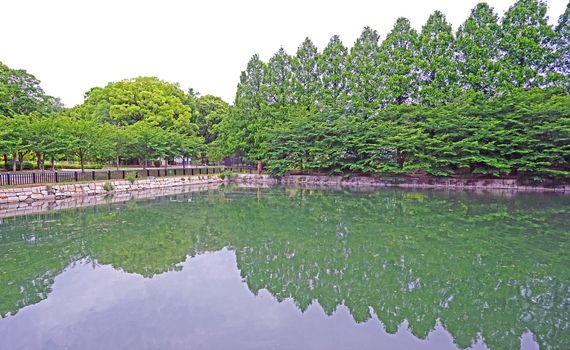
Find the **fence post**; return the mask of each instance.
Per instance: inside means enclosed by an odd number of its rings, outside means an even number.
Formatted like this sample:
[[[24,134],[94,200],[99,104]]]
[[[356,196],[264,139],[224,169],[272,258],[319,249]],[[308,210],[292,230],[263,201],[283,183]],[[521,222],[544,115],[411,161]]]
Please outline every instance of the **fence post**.
[[[7,175],[7,185],[11,185],[10,173],[5,174]]]
[[[147,177],[151,176],[150,175],[150,170],[147,169],[146,172]]]
[[[122,173],[122,178],[125,179],[125,170],[123,170]]]
[[[74,173],[74,178],[75,182],[78,182],[78,173],[76,170]]]
[[[36,174],[34,171],[32,174],[32,180],[35,185],[36,182]]]
[[[108,179],[111,180],[111,172],[112,171],[108,170]]]
[[[96,178],[95,171],[92,171],[92,180],[95,180]]]
[[[54,172],[55,180],[56,183],[60,182],[59,181],[58,173],[56,172]]]

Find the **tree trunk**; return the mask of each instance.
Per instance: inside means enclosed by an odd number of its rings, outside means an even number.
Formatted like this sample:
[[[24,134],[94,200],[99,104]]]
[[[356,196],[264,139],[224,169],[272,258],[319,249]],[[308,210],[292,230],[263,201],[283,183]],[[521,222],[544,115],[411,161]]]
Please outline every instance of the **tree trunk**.
[[[80,158],[81,168],[81,172],[83,173],[85,172],[84,167],[84,153],[82,152],[79,153]]]
[[[165,166],[165,173],[167,171],[168,165],[168,159],[166,158],[164,158]]]
[[[53,156],[51,158],[51,170],[54,171],[55,171],[55,160]]]
[[[258,160],[257,165],[257,171],[258,175],[261,175],[262,173],[262,161],[260,160]]]
[[[119,164],[120,160],[119,158],[119,154],[120,153],[116,152],[116,169],[119,170]]]
[[[138,159],[140,165],[141,163],[143,167],[143,170],[146,170],[146,161],[144,160]]]
[[[40,157],[41,153],[40,152],[36,152],[36,167],[39,171],[41,168],[41,161]]]
[[[17,153],[15,153],[17,152],[13,153],[13,158],[12,171],[15,172],[17,171]]]
[[[24,169],[23,153],[21,152],[20,151],[18,155],[19,165],[20,171],[23,171]]]
[[[7,154],[3,154],[4,162],[4,167],[6,171],[9,171],[8,159],[8,155]]]

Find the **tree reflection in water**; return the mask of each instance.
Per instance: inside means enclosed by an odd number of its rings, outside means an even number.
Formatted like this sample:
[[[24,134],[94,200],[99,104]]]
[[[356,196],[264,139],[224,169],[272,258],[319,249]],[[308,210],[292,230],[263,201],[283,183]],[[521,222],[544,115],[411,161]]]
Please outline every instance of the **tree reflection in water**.
[[[416,337],[425,338],[439,321],[451,333],[458,347],[466,348],[480,336],[491,349],[514,349],[519,347],[521,335],[530,329],[542,349],[570,349],[570,318],[569,197],[555,194],[515,194],[510,196],[461,192],[387,190],[370,192],[288,189],[280,188],[257,190],[226,188],[218,191],[164,197],[159,200],[137,201],[6,219],[0,227],[0,314],[4,317],[16,314],[18,310],[48,297],[54,278],[71,264],[87,259],[95,264],[108,264],[116,269],[150,278],[163,272],[179,270],[187,256],[229,247],[234,250],[242,277],[254,294],[265,288],[280,301],[291,297],[302,312],[317,301],[329,315],[340,305],[345,305],[356,322],[364,322],[376,314],[388,332],[394,333],[405,320]]]

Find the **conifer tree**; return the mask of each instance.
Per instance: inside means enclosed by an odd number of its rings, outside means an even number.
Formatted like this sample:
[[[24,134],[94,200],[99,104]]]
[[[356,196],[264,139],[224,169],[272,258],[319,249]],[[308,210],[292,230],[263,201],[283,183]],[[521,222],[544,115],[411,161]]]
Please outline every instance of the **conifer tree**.
[[[318,93],[318,103],[323,107],[338,109],[345,109],[348,92],[347,70],[346,69],[347,49],[343,44],[339,37],[336,35],[332,37],[320,56],[317,63],[317,69],[320,81]]]
[[[419,89],[419,99],[420,103],[428,105],[436,105],[448,102],[454,98],[459,93],[457,64],[455,54],[454,40],[451,27],[441,12],[436,11],[429,17],[427,22],[423,27],[418,42],[418,56],[416,62],[416,67],[420,86]]]
[[[555,29],[556,35],[555,43],[556,57],[553,63],[553,71],[560,75],[560,81],[557,85],[564,86],[569,93],[570,91],[570,2],[569,2],[564,13],[559,18],[558,24]]]
[[[354,111],[373,111],[378,109],[382,104],[382,99],[380,93],[382,87],[384,83],[379,70],[380,62],[378,40],[379,42],[379,34],[374,30],[366,26],[350,51],[347,62],[348,88],[350,92],[350,109]]]
[[[283,48],[280,48],[270,59],[266,67],[266,72],[264,81],[266,98],[268,105],[277,104],[282,106],[293,101],[293,80],[291,56],[287,54]]]
[[[482,92],[487,96],[491,96],[496,93],[498,86],[499,75],[501,68],[501,54],[497,39],[501,37],[501,30],[498,22],[498,18],[491,7],[485,3],[479,3],[471,12],[470,16],[460,27],[457,33],[456,46],[458,54],[458,58],[460,78],[460,83],[463,89],[471,89]]]
[[[550,47],[555,37],[554,29],[548,25],[546,16],[547,6],[543,1],[535,0],[518,0],[505,14],[502,23],[502,38],[500,43],[504,56],[504,64],[502,68],[502,81],[503,89],[509,90],[513,87],[531,88],[545,86],[555,78],[555,73],[549,70],[555,57]]]
[[[418,36],[416,31],[412,28],[408,19],[404,18],[399,18],[396,22],[393,28],[382,43],[379,51],[380,71],[383,81],[381,94],[384,104],[394,104],[411,103],[417,101],[418,87],[417,75],[413,73],[414,61],[416,54]]]
[[[294,100],[306,107],[310,108],[315,105],[317,90],[318,88],[319,78],[317,70],[318,53],[318,49],[310,39],[306,38],[297,50],[296,55],[292,58],[293,76],[293,88]]]

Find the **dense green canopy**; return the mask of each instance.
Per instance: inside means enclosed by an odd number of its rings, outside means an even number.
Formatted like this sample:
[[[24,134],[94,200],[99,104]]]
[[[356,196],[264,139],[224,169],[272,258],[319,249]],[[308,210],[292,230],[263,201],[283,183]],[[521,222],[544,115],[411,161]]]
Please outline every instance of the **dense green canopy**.
[[[93,161],[119,164],[122,159],[137,160],[142,164],[159,159],[198,157],[205,161],[218,161],[227,156],[242,156],[249,162],[265,162],[272,174],[280,175],[290,171],[314,171],[330,173],[401,174],[425,174],[439,176],[508,176],[536,180],[549,178],[557,181],[570,179],[569,141],[570,137],[570,83],[568,58],[569,8],[561,15],[556,25],[548,25],[545,2],[541,0],[517,0],[501,17],[486,3],[477,4],[455,33],[442,11],[434,11],[418,33],[406,18],[399,18],[384,39],[373,28],[365,27],[352,47],[347,47],[339,36],[334,34],[321,53],[308,37],[292,56],[281,47],[266,63],[254,54],[240,77],[233,107],[214,95],[200,96],[191,89],[185,93],[178,84],[166,82],[154,77],[136,77],[93,88],[86,93],[84,103],[64,111],[58,100],[46,95],[34,75],[0,64],[0,154],[13,159],[13,170],[26,159],[35,159],[38,167],[43,169],[45,160],[72,159],[82,162]]]
[[[43,169],[45,159],[53,160],[64,159],[78,160],[82,167],[86,161],[115,162],[118,166],[120,159],[138,159],[141,165],[148,161],[178,157],[188,158],[203,153],[206,144],[212,143],[217,137],[216,127],[228,112],[228,104],[214,96],[199,97],[191,90],[186,94],[175,84],[165,82],[153,77],[140,77],[121,81],[92,89],[86,93],[84,103],[69,109],[63,109],[57,100],[45,95],[36,78],[22,70],[12,70],[0,63],[0,154],[11,155],[14,172],[18,162],[22,170],[24,159],[36,158],[37,167]]]
[[[453,175],[516,176],[536,179],[548,177],[570,179],[570,103],[567,65],[568,9],[555,28],[547,24],[546,4],[538,0],[519,0],[499,19],[489,4],[479,3],[455,34],[442,12],[434,11],[418,34],[406,18],[400,18],[382,42],[376,30],[366,27],[349,50],[335,35],[320,54],[308,38],[301,44],[295,56],[290,58],[282,48],[265,64],[255,54],[242,74],[234,107],[219,129],[221,137],[218,142],[227,155],[237,151],[250,160],[265,160],[273,174],[283,174],[290,170],[377,174],[416,173],[435,175]],[[276,84],[275,76],[283,76],[282,84]]]

